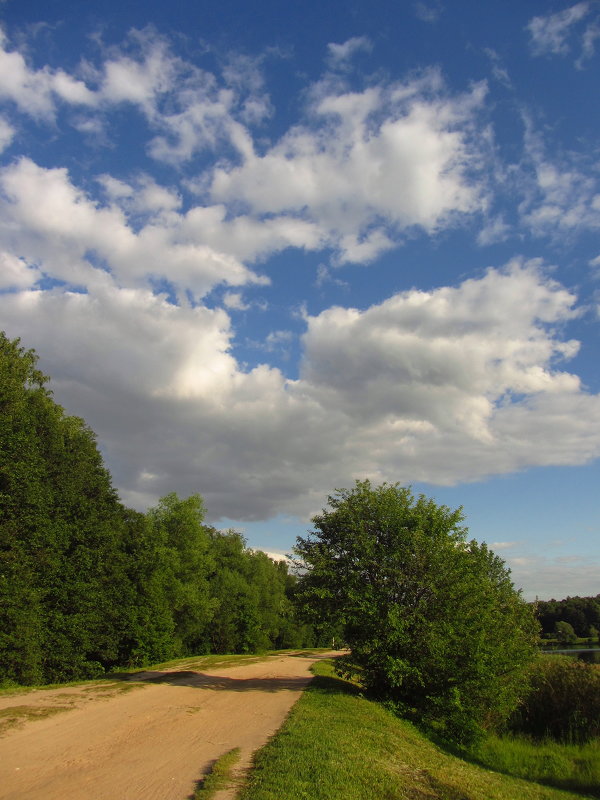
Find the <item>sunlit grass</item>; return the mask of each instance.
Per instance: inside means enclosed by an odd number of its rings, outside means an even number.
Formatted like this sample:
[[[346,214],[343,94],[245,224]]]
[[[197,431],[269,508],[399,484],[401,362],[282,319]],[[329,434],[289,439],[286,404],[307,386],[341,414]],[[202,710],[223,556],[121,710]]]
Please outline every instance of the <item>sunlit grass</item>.
[[[227,788],[231,785],[233,768],[239,759],[240,753],[240,748],[235,748],[222,756],[216,761],[208,775],[200,782],[193,795],[193,800],[209,800],[220,790]]]
[[[549,740],[540,742],[517,736],[507,737],[490,736],[479,748],[477,755],[479,762],[492,769],[513,775],[567,789],[584,792],[600,797],[600,739],[583,744],[564,744]]]
[[[323,674],[327,668],[322,662],[315,670],[319,674],[296,705],[282,729],[267,746],[258,753],[247,785],[240,795],[240,800],[372,800],[379,798],[390,800],[575,800],[579,795],[498,773],[461,759],[436,746],[411,724],[396,717],[382,706],[361,696],[356,687],[332,676],[331,667],[327,676]]]

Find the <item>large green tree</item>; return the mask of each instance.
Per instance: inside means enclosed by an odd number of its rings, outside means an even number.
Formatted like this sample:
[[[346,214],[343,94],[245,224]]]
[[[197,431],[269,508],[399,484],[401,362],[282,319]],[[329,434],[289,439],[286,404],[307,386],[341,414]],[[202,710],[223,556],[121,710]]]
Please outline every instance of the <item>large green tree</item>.
[[[82,419],[66,415],[46,385],[47,379],[37,368],[37,354],[0,333],[0,677],[24,683],[67,680],[100,674],[108,667],[168,653],[165,638],[171,636],[171,621],[163,615],[164,599],[152,587],[156,547],[149,538],[146,520],[121,506],[97,447],[94,434]]]
[[[158,505],[146,513],[153,535],[157,559],[160,566],[157,577],[161,581],[172,613],[174,646],[176,655],[188,655],[201,652],[206,648],[206,628],[212,618],[216,604],[210,596],[208,577],[214,566],[214,560],[210,550],[209,535],[203,523],[205,508],[201,496],[197,494],[181,500],[176,493],[170,493],[161,499]]]
[[[366,687],[394,704],[399,712],[432,725],[448,738],[464,742],[473,739],[484,729],[505,720],[518,701],[523,666],[533,657],[538,629],[531,610],[513,587],[506,565],[483,544],[467,540],[461,509],[452,510],[421,495],[416,499],[408,488],[386,484],[374,488],[369,481],[358,481],[352,490],[339,490],[328,499],[329,507],[313,518],[315,530],[305,538],[299,536],[295,550],[301,569],[299,600],[315,619],[341,620],[351,654],[341,668],[357,669]]]

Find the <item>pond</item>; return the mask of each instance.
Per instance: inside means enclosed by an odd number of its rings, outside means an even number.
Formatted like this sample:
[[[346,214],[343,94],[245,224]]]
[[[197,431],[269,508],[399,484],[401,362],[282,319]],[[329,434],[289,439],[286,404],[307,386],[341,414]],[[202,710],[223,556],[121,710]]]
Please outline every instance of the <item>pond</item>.
[[[556,654],[573,656],[588,663],[600,664],[600,647],[594,648],[579,648],[557,649],[544,649],[543,652],[547,654]]]

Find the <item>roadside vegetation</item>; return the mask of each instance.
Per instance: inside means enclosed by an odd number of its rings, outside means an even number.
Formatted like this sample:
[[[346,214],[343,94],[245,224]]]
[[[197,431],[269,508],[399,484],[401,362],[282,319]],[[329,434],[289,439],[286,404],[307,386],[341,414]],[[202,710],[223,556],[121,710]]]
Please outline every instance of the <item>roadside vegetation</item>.
[[[307,617],[315,623],[328,618],[341,622],[343,638],[352,651],[348,657],[339,661],[340,674],[356,679],[373,696],[387,703],[401,716],[428,726],[438,735],[455,744],[470,744],[490,731],[501,727],[517,707],[527,675],[527,667],[538,653],[538,625],[532,609],[514,588],[506,564],[483,544],[468,539],[461,509],[452,510],[396,484],[373,487],[369,481],[357,481],[352,489],[337,490],[322,513],[313,518],[314,530],[305,538],[299,537],[295,550],[302,572],[296,596]]]
[[[598,765],[598,750],[593,748],[541,750],[540,766],[544,764],[544,752],[560,758],[554,775],[529,767],[524,779],[514,776],[526,766],[527,757],[515,755],[513,762],[501,763],[498,755],[506,751],[502,740],[495,740],[496,753],[493,771],[475,763],[475,755],[463,752],[459,755],[433,741],[413,724],[400,718],[381,704],[365,697],[357,685],[334,676],[332,668],[320,662],[316,668],[319,675],[302,696],[283,727],[270,743],[257,754],[254,768],[238,800],[332,800],[332,798],[409,800],[574,800],[586,796],[600,796],[596,782],[595,794],[586,794],[589,790],[588,774]],[[570,757],[571,765],[566,780],[560,771]],[[571,789],[566,791],[537,781],[549,781]],[[582,770],[582,759],[587,759],[589,770]],[[490,747],[487,751],[489,760],[493,761]]]
[[[220,531],[204,523],[205,507],[199,494],[183,499],[171,493],[145,514],[126,508],[119,501],[90,428],[79,418],[67,416],[47,388],[48,378],[37,369],[37,355],[0,334],[0,686],[54,683],[99,677],[114,668],[137,667],[173,658],[205,653],[253,653],[275,648],[312,646],[331,641],[327,622],[320,627],[299,619],[293,602],[297,581],[284,562],[275,562],[264,553],[249,549],[238,531]]]
[[[200,781],[194,792],[192,800],[212,800],[216,793],[230,786],[232,782],[232,772],[239,759],[240,753],[240,748],[234,748],[222,756],[216,761],[208,775]]]

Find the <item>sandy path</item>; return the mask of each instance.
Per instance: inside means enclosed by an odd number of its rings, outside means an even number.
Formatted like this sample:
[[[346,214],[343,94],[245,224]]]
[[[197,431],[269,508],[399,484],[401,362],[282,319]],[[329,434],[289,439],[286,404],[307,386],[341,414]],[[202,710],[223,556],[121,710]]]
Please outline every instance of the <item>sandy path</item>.
[[[241,748],[241,766],[249,764],[251,756],[278,729],[311,677],[309,669],[316,656],[274,656],[268,660],[237,667],[203,672],[185,671],[146,673],[146,678],[158,678],[161,683],[120,683],[39,691],[0,699],[0,722],[10,714],[22,715],[22,721],[0,734],[0,799],[6,800],[186,800],[217,758],[235,747]]]

